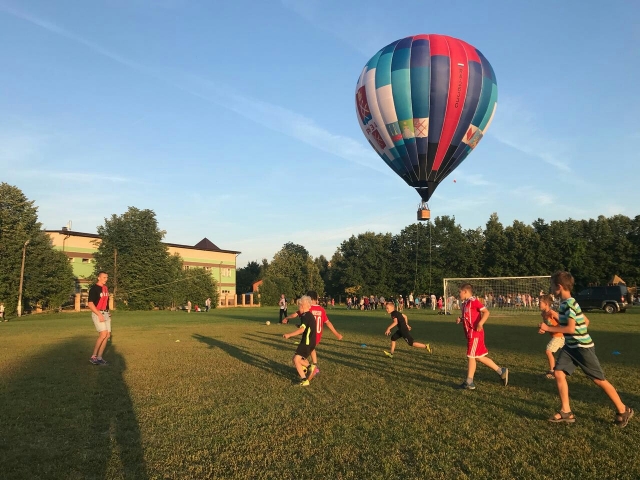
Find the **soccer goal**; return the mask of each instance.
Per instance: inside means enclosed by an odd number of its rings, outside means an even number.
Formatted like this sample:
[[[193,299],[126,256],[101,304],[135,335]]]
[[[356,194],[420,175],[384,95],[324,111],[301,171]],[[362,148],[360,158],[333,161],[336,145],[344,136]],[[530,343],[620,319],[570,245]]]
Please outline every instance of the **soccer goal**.
[[[527,277],[504,277],[482,278],[444,278],[444,292],[443,305],[445,313],[453,314],[460,309],[459,289],[465,282],[472,286],[474,295],[490,309],[496,312],[503,311],[510,314],[519,313],[528,313],[537,312],[539,308],[539,295],[549,292],[551,276],[531,276]]]

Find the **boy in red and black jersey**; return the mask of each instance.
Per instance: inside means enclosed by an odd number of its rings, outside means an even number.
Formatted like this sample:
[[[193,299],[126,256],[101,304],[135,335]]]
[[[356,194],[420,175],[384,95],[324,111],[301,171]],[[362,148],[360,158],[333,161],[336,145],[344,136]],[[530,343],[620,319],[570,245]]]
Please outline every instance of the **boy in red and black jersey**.
[[[107,365],[107,363],[102,357],[107,341],[111,334],[111,321],[109,311],[109,293],[106,284],[109,275],[105,272],[101,271],[98,275],[97,283],[90,288],[88,298],[88,306],[92,313],[92,319],[95,327],[99,334],[90,361],[93,365]]]

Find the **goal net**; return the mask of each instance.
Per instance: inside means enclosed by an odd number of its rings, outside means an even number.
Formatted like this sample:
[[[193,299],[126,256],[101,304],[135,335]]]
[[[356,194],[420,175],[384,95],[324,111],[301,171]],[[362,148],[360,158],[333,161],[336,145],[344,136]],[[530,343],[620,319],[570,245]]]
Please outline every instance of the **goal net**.
[[[537,312],[539,308],[539,296],[549,292],[550,284],[550,276],[532,276],[528,277],[504,277],[482,278],[444,278],[444,289],[443,308],[446,313],[453,314],[460,309],[459,289],[465,282],[472,286],[474,295],[491,310],[495,312],[503,311],[510,314],[517,313],[528,313]]]

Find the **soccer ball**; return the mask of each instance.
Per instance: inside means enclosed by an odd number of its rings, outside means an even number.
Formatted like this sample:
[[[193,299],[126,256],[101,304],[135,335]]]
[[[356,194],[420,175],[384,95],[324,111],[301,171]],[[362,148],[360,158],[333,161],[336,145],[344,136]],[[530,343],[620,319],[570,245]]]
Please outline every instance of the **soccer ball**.
[[[270,321],[266,321],[266,325],[269,326],[270,325]]]

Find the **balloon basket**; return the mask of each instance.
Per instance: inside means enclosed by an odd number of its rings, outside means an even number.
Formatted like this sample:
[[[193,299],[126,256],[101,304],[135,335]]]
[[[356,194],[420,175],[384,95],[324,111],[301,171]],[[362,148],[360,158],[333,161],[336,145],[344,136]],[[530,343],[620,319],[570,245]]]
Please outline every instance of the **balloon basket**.
[[[417,220],[420,221],[426,221],[430,219],[430,211],[427,207],[423,207],[417,210]]]

